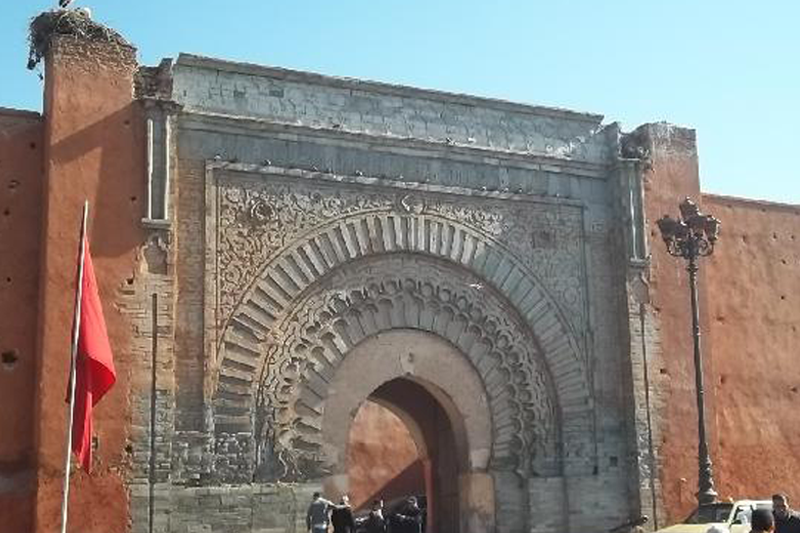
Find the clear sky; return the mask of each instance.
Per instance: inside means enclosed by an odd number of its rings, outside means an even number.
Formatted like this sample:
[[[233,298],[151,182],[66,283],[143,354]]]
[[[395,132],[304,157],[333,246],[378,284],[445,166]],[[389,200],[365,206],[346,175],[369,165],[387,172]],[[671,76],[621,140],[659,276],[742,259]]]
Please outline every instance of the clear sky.
[[[800,204],[800,173],[795,159],[800,151],[800,1],[794,0],[604,0],[542,1],[528,0],[282,0],[76,0],[73,5],[91,7],[95,19],[118,30],[138,47],[142,63],[152,64],[181,52],[492,97],[604,114],[606,122],[619,121],[627,131],[642,123],[662,120],[697,129],[702,187],[708,192]],[[41,85],[36,73],[25,70],[27,23],[32,16],[55,5],[57,0],[5,0],[0,21],[0,106],[41,110]]]

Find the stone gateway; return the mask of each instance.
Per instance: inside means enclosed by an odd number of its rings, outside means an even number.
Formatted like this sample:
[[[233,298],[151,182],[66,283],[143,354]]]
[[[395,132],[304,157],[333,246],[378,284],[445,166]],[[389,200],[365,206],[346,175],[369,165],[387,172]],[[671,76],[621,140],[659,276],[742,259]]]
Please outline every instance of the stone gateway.
[[[637,511],[641,500],[635,448],[622,391],[633,385],[624,378],[627,274],[643,258],[641,202],[635,170],[640,161],[619,159],[619,130],[601,125],[599,116],[218,61],[183,55],[172,68],[172,99],[150,103],[147,130],[154,162],[150,179],[151,214],[174,210],[175,280],[168,269],[150,274],[176,286],[174,386],[157,389],[164,442],[172,459],[154,503],[144,494],[134,499],[133,507],[169,509],[170,525],[225,522],[226,531],[296,530],[309,493],[321,489],[333,497],[349,492],[347,455],[352,421],[365,400],[378,401],[406,420],[425,468],[424,483],[430,531],[463,533],[585,530],[600,521],[614,525]],[[149,419],[150,398],[134,411]],[[134,529],[146,531],[147,522],[134,522]]]
[[[644,125],[630,134],[592,114],[184,55],[144,68],[120,35],[101,30],[84,36],[60,34],[38,42],[45,65],[45,115],[0,110],[0,180],[4,216],[0,236],[18,262],[3,266],[2,311],[19,320],[0,322],[0,415],[19,431],[0,432],[0,514],[13,531],[43,533],[58,528],[66,421],[63,397],[79,207],[90,200],[89,233],[119,381],[96,410],[93,473],[73,472],[71,528],[90,533],[303,533],[310,496],[319,490],[330,501],[350,493],[357,514],[379,498],[395,511],[409,495],[420,498],[428,533],[600,533],[647,514],[649,528],[680,519],[694,504],[697,431],[685,271],[657,242],[654,221],[690,195],[709,205],[730,230],[706,264],[726,274],[700,282],[707,357],[710,440],[722,496],[749,496],[800,487],[792,475],[800,430],[784,421],[769,455],[746,427],[770,409],[794,410],[798,366],[789,363],[761,384],[750,380],[752,361],[763,352],[789,362],[798,338],[795,270],[798,208],[700,194],[694,131],[663,124]],[[766,486],[739,466],[743,457],[768,461],[776,486]],[[727,279],[735,289],[710,298],[703,287]],[[776,282],[754,291],[758,275]]]

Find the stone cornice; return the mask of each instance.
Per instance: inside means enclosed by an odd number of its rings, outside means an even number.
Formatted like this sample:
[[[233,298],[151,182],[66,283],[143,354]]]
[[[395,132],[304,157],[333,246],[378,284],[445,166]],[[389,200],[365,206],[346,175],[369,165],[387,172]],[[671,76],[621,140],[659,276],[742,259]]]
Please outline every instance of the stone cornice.
[[[530,153],[491,149],[483,147],[455,144],[388,135],[377,135],[360,132],[353,132],[324,127],[312,127],[276,122],[272,120],[196,111],[188,111],[184,108],[181,114],[180,129],[219,133],[242,134],[242,132],[272,133],[279,137],[296,139],[301,136],[309,138],[317,137],[331,143],[347,146],[362,145],[372,151],[383,151],[420,157],[432,157],[467,162],[482,163],[503,162],[520,168],[557,173],[565,173],[588,178],[606,179],[608,166],[606,162],[597,163]]]
[[[600,125],[604,117],[599,114],[585,113],[559,108],[517,103],[499,99],[417,88],[401,85],[341,77],[329,76],[316,73],[230,61],[181,53],[175,65],[278,79],[287,81],[362,91],[372,93],[451,103],[561,119]]]
[[[318,180],[336,183],[379,186],[393,188],[415,192],[443,193],[455,195],[498,200],[519,201],[552,205],[558,205],[585,208],[586,204],[582,200],[533,194],[492,191],[485,191],[462,187],[457,187],[411,181],[402,181],[370,176],[355,176],[277,166],[266,166],[254,164],[210,160],[206,162],[206,173],[212,173],[217,170],[235,173],[244,173],[276,176],[308,180]]]

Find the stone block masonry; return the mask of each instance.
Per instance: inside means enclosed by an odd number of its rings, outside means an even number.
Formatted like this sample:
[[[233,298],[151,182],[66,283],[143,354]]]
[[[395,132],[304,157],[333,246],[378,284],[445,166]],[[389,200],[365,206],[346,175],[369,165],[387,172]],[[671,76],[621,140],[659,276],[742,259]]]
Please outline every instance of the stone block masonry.
[[[77,219],[84,197],[92,202],[91,239],[120,383],[97,410],[97,463],[91,476],[75,471],[72,525],[88,532],[131,530],[136,533],[271,533],[304,531],[304,511],[314,489],[333,497],[356,488],[347,458],[353,417],[365,400],[380,402],[402,420],[420,458],[419,490],[430,497],[429,525],[438,532],[562,533],[605,530],[645,513],[661,527],[693,506],[695,419],[683,269],[654,242],[653,218],[674,210],[680,197],[700,194],[694,132],[662,124],[645,126],[626,136],[596,115],[184,55],[154,68],[139,68],[130,47],[66,36],[55,39],[47,58],[44,117],[0,111],[0,202],[7,201],[0,228],[25,265],[0,268],[0,304],[21,310],[20,299],[40,301],[14,332],[1,330],[0,396],[19,402],[16,411],[0,411],[0,419],[17,428],[28,417],[36,423],[17,439],[0,440],[0,502],[19,531],[51,531],[59,519],[65,361]],[[768,379],[771,403],[789,406],[796,388],[787,358],[797,334],[792,328],[793,207],[705,196],[738,241],[730,247],[752,266],[726,274],[767,322],[741,323],[743,297],[718,288],[730,252],[713,256],[701,285],[717,287],[700,295],[707,341],[712,451],[719,458],[718,486],[739,496],[768,489],[737,470],[737,456],[748,456],[762,444],[733,430],[768,408],[754,400],[744,409],[732,388],[746,396],[753,346],[769,346],[766,362],[785,370]],[[772,425],[782,444],[769,449],[782,456],[798,444],[792,430]],[[39,239],[14,240],[28,226]],[[36,396],[35,415],[25,415],[31,393]],[[81,512],[91,500],[104,502],[91,513]],[[757,273],[771,285],[762,292]]]

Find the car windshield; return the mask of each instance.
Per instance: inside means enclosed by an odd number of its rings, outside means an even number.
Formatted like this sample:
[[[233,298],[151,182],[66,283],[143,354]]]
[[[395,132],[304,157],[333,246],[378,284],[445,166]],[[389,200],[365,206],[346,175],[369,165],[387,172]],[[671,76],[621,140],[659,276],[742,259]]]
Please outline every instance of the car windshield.
[[[685,523],[693,524],[722,523],[727,521],[731,513],[733,507],[733,503],[718,503],[716,504],[704,505],[697,508],[685,521]]]

